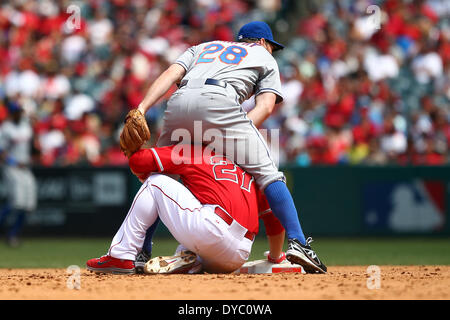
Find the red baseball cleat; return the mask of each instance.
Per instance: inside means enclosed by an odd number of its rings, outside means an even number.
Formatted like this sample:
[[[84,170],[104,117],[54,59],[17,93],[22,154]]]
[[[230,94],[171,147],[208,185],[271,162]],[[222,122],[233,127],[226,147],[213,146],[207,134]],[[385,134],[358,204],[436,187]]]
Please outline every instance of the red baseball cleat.
[[[107,255],[101,257],[88,260],[86,264],[88,270],[99,273],[125,274],[135,274],[135,268],[134,261],[129,260],[118,259]]]

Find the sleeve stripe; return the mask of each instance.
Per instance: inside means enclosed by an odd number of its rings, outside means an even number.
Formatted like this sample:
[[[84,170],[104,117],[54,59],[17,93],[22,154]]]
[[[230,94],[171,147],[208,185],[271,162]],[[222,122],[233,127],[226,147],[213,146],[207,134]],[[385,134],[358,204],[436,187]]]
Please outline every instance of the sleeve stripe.
[[[179,64],[185,69],[186,69],[187,72],[188,68],[185,63],[184,63],[181,61],[175,61],[175,63]]]
[[[283,95],[278,91],[274,89],[270,88],[263,88],[259,90],[258,90],[255,95],[257,95],[262,92],[271,91],[272,91],[282,98],[283,98]]]
[[[151,150],[155,157],[157,161],[160,171],[161,172],[165,171],[164,170],[164,168],[160,159],[155,149],[153,148],[149,149]]]
[[[265,88],[258,90],[255,94],[255,96],[261,94],[259,93],[267,92],[271,92],[275,93],[276,97],[276,104],[281,103],[284,99],[283,95],[278,91],[274,89],[270,88]]]

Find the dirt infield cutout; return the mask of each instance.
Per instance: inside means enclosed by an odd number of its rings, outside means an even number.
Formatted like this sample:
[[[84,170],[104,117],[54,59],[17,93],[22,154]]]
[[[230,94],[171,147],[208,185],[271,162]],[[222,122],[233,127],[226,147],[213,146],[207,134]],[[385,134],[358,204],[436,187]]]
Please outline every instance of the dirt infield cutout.
[[[77,270],[74,266],[69,271],[65,269],[0,269],[0,299],[4,300],[13,299],[17,300],[30,299],[46,300],[93,299],[102,300],[127,299],[176,300],[225,300],[229,299],[248,300],[295,300],[320,299],[450,299],[450,266],[429,266],[379,266],[378,274],[366,266],[338,266],[329,268],[329,273],[325,275],[308,275],[296,273],[266,274],[231,274],[227,275],[215,274],[187,275],[109,275],[92,273],[83,268]]]

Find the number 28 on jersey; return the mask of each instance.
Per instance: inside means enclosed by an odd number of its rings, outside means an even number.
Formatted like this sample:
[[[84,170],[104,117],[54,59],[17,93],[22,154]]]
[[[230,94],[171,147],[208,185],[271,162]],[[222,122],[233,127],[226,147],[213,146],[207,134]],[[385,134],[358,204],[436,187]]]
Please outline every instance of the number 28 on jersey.
[[[240,63],[247,55],[247,50],[240,46],[235,45],[227,46],[217,43],[213,43],[206,46],[199,56],[197,60],[196,64],[203,63],[211,63],[219,59],[223,63],[236,65]]]

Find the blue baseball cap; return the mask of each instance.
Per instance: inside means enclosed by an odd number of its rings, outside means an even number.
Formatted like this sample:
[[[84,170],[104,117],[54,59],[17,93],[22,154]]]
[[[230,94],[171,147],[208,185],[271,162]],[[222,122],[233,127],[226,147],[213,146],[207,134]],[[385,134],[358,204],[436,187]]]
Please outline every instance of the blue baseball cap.
[[[273,35],[271,29],[268,24],[262,21],[253,21],[242,26],[238,33],[237,37],[239,41],[245,38],[255,38],[259,39],[263,38],[270,43],[274,45],[274,51],[284,49],[284,45],[277,42],[273,39]]]

